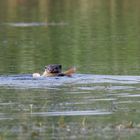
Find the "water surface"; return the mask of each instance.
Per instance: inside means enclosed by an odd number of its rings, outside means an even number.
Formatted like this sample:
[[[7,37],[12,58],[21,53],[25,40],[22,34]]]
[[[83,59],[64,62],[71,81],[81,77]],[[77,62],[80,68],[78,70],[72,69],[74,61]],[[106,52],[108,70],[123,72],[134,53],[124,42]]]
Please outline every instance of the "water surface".
[[[139,0],[130,1],[128,0],[112,0],[108,1],[102,0],[72,0],[68,1],[64,0],[59,1],[55,0],[2,0],[0,3],[0,84],[0,139],[7,140],[23,139],[44,140],[61,140],[65,139],[74,140],[113,140],[125,140],[132,139],[139,140],[140,124],[140,110],[139,106],[140,102],[140,43],[139,39],[140,33],[140,15]],[[63,71],[74,65],[77,69],[77,73],[70,77],[33,78],[32,73],[37,72],[42,73],[46,64],[58,63],[63,65]]]
[[[47,137],[51,139],[57,139],[57,137],[60,139],[85,139],[90,139],[94,138],[101,139],[106,136],[105,140],[106,139],[113,139],[120,135],[120,137],[125,137],[127,140],[128,131],[133,131],[128,136],[132,137],[138,134],[139,130],[139,117],[138,117],[140,112],[138,104],[140,103],[139,99],[140,97],[139,91],[140,89],[140,76],[130,76],[108,75],[75,74],[73,77],[64,77],[32,78],[32,75],[28,74],[23,74],[21,75],[13,75],[1,76],[0,79],[1,99],[0,102],[0,119],[2,126],[0,130],[2,135],[4,138],[11,137],[15,138],[20,137],[25,137],[35,139],[39,139]],[[133,125],[130,124],[132,120]]]

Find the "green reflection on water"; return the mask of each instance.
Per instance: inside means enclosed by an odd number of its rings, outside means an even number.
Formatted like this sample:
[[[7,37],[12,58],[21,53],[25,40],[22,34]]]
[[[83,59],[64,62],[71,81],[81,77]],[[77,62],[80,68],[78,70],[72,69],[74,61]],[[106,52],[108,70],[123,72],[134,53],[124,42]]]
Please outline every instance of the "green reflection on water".
[[[64,69],[71,66],[76,66],[79,73],[107,74],[136,75],[140,75],[140,54],[140,43],[139,39],[140,29],[140,15],[139,0],[132,1],[128,0],[112,0],[108,1],[102,0],[62,0],[60,1],[54,0],[26,0],[4,0],[0,2],[0,74],[9,74],[32,73],[37,71],[41,72],[46,64],[55,63],[59,63],[63,65]],[[138,99],[134,98],[133,104],[118,104],[119,108],[113,115],[105,116],[88,116],[66,117],[62,116],[58,117],[35,117],[31,116],[30,112],[49,111],[55,111],[72,110],[77,109],[77,110],[105,108],[110,109],[112,104],[112,102],[101,101],[90,104],[88,99],[95,99],[93,98],[102,99],[110,97],[113,98],[113,95],[109,95],[112,91],[96,89],[86,93],[82,93],[84,91],[74,90],[75,94],[70,94],[73,86],[59,87],[59,90],[49,89],[43,90],[39,89],[35,90],[23,90],[9,89],[8,87],[0,88],[0,113],[1,117],[8,120],[0,120],[0,139],[40,139],[46,139],[46,137],[55,139],[60,138],[64,139],[68,138],[73,139],[92,139],[133,139],[139,139],[139,113],[139,106]],[[135,121],[134,129],[123,129],[121,132],[115,127],[124,121]],[[133,91],[122,90],[119,92],[114,90],[116,94],[125,92],[129,92],[132,94],[139,94],[139,84]],[[125,108],[129,109],[124,114]],[[116,98],[120,101],[125,99]],[[96,85],[90,84],[91,87]],[[86,87],[87,85],[81,85]],[[78,95],[75,93],[81,93]]]
[[[36,70],[40,70],[45,65],[51,63],[60,63],[67,67],[73,65],[77,66],[80,73],[114,74],[122,74],[139,75],[139,48],[140,50],[139,35],[140,31],[139,24],[139,9],[137,5],[139,1],[132,2],[122,1],[98,1],[96,0],[87,2],[82,0],[74,1],[61,1],[61,2],[45,0],[28,2],[26,1],[19,2],[15,1],[11,2],[7,0],[1,3],[1,11],[0,18],[1,24],[0,47],[2,51],[0,53],[1,63],[0,74],[9,73],[31,73]],[[47,23],[46,27],[42,25],[35,26],[34,24],[31,26],[14,26],[9,23],[25,23],[34,23],[38,24],[43,23]]]

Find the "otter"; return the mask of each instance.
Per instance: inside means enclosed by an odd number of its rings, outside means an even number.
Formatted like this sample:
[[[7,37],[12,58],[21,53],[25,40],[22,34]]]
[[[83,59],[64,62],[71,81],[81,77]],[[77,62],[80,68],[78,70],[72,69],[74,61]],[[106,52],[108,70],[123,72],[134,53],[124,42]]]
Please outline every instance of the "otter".
[[[72,73],[73,75],[76,71],[76,69],[77,68],[73,67],[64,72],[62,72],[62,65],[58,64],[51,64],[47,66],[45,66],[45,70],[41,76],[39,73],[33,73],[33,76],[34,78],[39,77],[47,77],[62,76],[72,76]]]

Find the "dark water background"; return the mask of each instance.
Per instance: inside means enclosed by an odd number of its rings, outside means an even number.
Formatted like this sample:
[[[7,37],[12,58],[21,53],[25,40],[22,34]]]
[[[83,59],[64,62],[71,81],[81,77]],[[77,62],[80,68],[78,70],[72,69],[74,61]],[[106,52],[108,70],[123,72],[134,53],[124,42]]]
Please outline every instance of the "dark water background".
[[[94,140],[92,139],[101,140],[125,140],[132,139],[139,140],[140,124],[140,70],[140,15],[139,0],[83,0],[1,0],[0,3],[0,91],[0,140],[23,140],[27,139],[40,140]],[[45,78],[33,79],[31,74],[35,72],[43,73],[44,66],[53,63],[59,63],[63,65],[63,70],[74,65],[77,69],[77,73],[73,77],[49,78]]]

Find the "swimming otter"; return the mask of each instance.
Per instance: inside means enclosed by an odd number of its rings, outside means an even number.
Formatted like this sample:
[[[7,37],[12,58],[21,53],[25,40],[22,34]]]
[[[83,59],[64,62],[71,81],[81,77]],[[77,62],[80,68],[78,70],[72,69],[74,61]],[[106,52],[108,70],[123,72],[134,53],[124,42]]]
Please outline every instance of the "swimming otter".
[[[60,76],[72,76],[72,74],[76,72],[76,69],[75,68],[71,68],[64,72],[62,72],[62,65],[58,64],[50,64],[52,65],[45,66],[45,70],[43,74],[41,76],[39,73],[35,73],[34,72],[33,77],[45,77]]]

